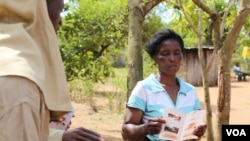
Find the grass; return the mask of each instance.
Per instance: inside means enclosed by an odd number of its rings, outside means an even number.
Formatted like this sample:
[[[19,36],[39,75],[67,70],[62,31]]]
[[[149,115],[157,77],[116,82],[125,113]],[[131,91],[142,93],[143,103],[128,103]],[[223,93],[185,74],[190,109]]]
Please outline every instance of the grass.
[[[116,113],[120,114],[124,112],[126,103],[126,85],[127,69],[125,68],[118,68],[120,69],[115,69],[115,77],[111,78],[104,84],[98,83],[94,83],[90,81],[75,80],[69,83],[71,100],[77,103],[88,103],[93,109],[94,110],[99,110],[97,105],[98,105],[99,100],[94,100],[100,98],[105,99],[101,102],[106,101],[103,106],[99,108],[105,108],[107,112],[112,113]]]

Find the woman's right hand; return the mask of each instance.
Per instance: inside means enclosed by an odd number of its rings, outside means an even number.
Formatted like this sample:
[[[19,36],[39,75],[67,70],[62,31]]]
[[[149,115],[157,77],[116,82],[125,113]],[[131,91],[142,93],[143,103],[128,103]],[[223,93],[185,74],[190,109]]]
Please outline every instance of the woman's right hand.
[[[155,134],[159,134],[161,130],[162,126],[162,125],[166,123],[165,119],[161,118],[155,118],[153,119],[149,119],[147,124],[146,122],[145,133],[148,134],[152,135]]]

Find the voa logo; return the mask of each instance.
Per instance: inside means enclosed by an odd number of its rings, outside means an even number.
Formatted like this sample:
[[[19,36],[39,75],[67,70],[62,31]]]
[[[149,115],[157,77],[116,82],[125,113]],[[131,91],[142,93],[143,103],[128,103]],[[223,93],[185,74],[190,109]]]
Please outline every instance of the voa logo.
[[[226,132],[228,136],[232,136],[230,135],[235,136],[246,136],[246,133],[244,129],[226,129]]]

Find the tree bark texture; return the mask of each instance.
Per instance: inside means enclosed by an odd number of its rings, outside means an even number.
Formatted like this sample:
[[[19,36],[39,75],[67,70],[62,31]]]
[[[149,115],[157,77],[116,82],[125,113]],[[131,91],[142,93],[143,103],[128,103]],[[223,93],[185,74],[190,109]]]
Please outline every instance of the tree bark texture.
[[[143,79],[143,71],[142,42],[142,34],[144,19],[147,13],[149,13],[156,5],[165,0],[151,0],[146,3],[143,2],[143,0],[129,0],[128,3],[128,19],[129,23],[128,36],[128,54],[127,58],[128,62],[128,66],[127,87],[127,100],[130,95],[133,89],[138,81]]]
[[[219,67],[219,83],[218,81],[219,87],[219,92],[217,104],[217,126],[216,131],[217,129],[216,141],[220,141],[222,140],[221,129],[223,124],[229,124],[230,120],[231,97],[231,64],[231,60],[233,52],[234,49],[242,27],[246,20],[246,19],[250,12],[249,5],[249,0],[241,0],[240,3],[240,7],[238,13],[238,14],[235,18],[231,29],[230,30],[228,35],[222,47],[218,50],[219,64],[218,69]],[[219,42],[223,42],[221,38]]]
[[[143,79],[143,70],[142,65],[143,67],[142,56],[142,30],[144,19],[143,13],[141,8],[139,7],[143,4],[143,0],[129,0],[128,5],[128,19],[129,25],[128,34],[128,53],[127,60],[128,64],[127,65],[128,69],[127,84],[127,99],[130,95],[132,90],[138,81]]]
[[[222,24],[221,21],[219,13],[218,13],[211,9],[202,2],[198,0],[193,0],[193,2],[209,15],[213,22],[214,26],[214,44],[216,52],[218,56],[218,78],[219,76],[218,82],[219,92],[218,90],[217,109],[216,114],[217,119],[217,123],[215,131],[216,131],[215,138],[216,141],[221,141],[222,139],[221,129],[223,124],[229,124],[230,117],[231,93],[231,65],[230,67],[232,55],[241,29],[246,20],[246,19],[249,14],[250,1],[248,0],[241,0],[239,1],[240,5],[240,7],[237,15],[234,20],[233,24],[229,31],[228,35],[224,42],[221,36],[220,29],[225,27],[221,27]]]

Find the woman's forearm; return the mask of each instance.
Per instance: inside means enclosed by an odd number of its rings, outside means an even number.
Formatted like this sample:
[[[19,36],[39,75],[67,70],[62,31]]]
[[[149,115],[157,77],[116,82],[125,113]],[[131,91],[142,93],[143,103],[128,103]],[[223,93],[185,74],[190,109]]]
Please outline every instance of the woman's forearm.
[[[147,133],[146,127],[148,126],[145,124],[138,125],[130,124],[124,124],[122,128],[122,135],[124,140],[129,141],[142,141],[145,137]]]

